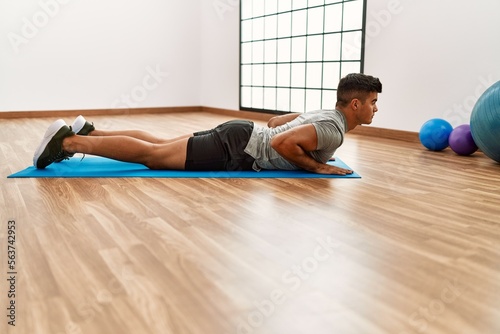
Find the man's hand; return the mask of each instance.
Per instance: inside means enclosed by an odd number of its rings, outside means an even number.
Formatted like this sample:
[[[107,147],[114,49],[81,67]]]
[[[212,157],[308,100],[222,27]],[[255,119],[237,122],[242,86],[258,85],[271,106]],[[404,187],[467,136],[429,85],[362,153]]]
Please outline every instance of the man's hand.
[[[326,164],[325,164],[319,168],[316,172],[316,173],[321,174],[329,174],[344,175],[348,175],[353,173],[353,171],[351,170],[338,167]]]

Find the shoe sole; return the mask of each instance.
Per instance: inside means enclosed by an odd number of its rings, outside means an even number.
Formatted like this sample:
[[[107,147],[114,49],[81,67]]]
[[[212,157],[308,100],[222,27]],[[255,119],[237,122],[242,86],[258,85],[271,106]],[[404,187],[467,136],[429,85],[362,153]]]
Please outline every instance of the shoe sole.
[[[85,125],[86,121],[84,117],[80,115],[74,121],[72,125],[72,131],[76,133],[80,132]]]
[[[37,162],[40,157],[44,151],[46,147],[50,141],[57,133],[62,127],[66,125],[66,124],[61,118],[50,125],[48,129],[46,131],[42,140],[41,144],[40,144],[35,152],[33,160],[33,164],[36,168],[37,166]]]

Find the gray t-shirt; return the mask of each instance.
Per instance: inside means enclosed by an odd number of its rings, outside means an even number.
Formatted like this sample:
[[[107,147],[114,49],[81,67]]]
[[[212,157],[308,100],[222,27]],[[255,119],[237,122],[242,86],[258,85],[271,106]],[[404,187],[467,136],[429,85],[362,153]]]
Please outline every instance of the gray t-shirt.
[[[255,162],[253,166],[254,170],[269,169],[296,170],[300,168],[286,160],[273,149],[270,144],[271,138],[275,135],[300,125],[307,124],[311,124],[315,127],[317,135],[317,149],[309,153],[314,160],[325,164],[332,156],[338,147],[343,143],[344,135],[347,131],[347,122],[344,114],[337,110],[319,110],[305,113],[303,113],[293,120],[285,124],[275,128],[271,128],[255,125],[248,143],[244,151],[254,158]]]

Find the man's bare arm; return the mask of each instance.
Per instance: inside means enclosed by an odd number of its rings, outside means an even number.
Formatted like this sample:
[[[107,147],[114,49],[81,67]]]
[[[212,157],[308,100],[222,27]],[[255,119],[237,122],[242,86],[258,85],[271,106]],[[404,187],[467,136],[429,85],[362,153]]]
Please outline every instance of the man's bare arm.
[[[312,124],[307,124],[296,127],[275,135],[271,140],[271,147],[277,151],[281,156],[290,162],[303,169],[312,172],[322,174],[337,174],[341,175],[352,174],[352,171],[347,169],[341,168],[318,162],[307,153],[316,150],[317,146],[317,135],[316,130]]]
[[[267,125],[268,127],[273,128],[287,123],[293,120],[301,114],[299,113],[288,113],[290,114],[286,114],[278,116],[273,117],[269,120]]]

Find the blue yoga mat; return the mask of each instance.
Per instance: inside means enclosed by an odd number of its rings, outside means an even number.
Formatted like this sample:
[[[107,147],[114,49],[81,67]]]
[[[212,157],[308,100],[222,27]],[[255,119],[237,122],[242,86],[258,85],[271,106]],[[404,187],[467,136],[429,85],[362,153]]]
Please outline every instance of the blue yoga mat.
[[[253,171],[190,171],[168,170],[152,170],[140,164],[122,162],[110,159],[99,157],[86,157],[82,160],[77,157],[58,163],[54,163],[43,169],[37,169],[32,166],[11,175],[7,178],[361,178],[357,173],[345,176],[339,175],[328,175],[318,174],[302,171],[264,170],[259,172]],[[340,167],[350,169],[344,162],[337,158],[336,160],[328,163]]]

